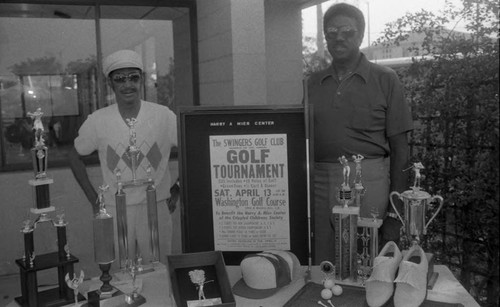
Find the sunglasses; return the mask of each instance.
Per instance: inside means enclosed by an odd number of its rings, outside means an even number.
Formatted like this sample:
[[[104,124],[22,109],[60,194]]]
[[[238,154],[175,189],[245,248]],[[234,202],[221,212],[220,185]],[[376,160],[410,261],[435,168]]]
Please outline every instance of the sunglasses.
[[[138,73],[132,73],[127,75],[123,74],[116,74],[112,76],[112,81],[116,83],[124,83],[128,81],[135,83],[139,82],[141,78],[141,75]]]
[[[355,29],[349,26],[343,26],[338,28],[336,27],[331,27],[327,28],[325,35],[326,40],[332,40],[336,39],[340,35],[344,38],[348,39],[354,37],[354,36],[358,31]]]

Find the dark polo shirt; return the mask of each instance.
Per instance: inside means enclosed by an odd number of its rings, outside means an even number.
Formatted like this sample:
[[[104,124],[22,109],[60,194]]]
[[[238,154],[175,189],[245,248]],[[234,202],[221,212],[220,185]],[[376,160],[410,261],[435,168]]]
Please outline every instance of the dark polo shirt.
[[[332,65],[323,71],[312,74],[308,81],[308,93],[309,103],[313,105],[314,115],[314,146],[316,162],[331,162],[338,163],[338,157],[343,155],[350,157],[355,154],[360,154],[367,158],[376,158],[388,156],[390,152],[388,137],[412,130],[413,124],[410,109],[404,97],[403,88],[396,74],[392,69],[369,62],[362,53],[359,63],[355,71],[343,80],[339,81]]]

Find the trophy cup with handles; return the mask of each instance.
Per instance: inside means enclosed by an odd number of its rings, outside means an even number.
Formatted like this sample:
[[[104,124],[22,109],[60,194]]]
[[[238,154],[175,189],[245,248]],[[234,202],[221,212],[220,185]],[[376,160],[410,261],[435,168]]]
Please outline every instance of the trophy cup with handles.
[[[443,204],[443,198],[438,195],[432,196],[420,187],[422,175],[421,170],[426,169],[421,162],[415,162],[411,168],[414,172],[414,182],[412,187],[402,193],[394,191],[390,193],[390,202],[396,214],[402,223],[403,231],[403,239],[407,242],[411,242],[411,245],[420,244],[420,239],[422,235],[426,235],[428,227],[435,218],[442,208]],[[432,253],[426,253],[427,259],[429,264],[428,277],[428,288],[432,288],[437,278],[438,273],[433,270],[434,257]],[[403,212],[399,212],[394,202],[394,196],[397,196],[403,203]],[[439,204],[431,216],[427,221],[427,212],[436,200]],[[404,250],[403,253],[408,252]]]
[[[414,184],[409,191],[407,190],[401,193],[394,191],[390,193],[390,202],[395,212],[403,225],[405,238],[413,244],[420,244],[420,235],[426,235],[428,227],[440,211],[443,205],[443,199],[441,196],[437,195],[432,196],[420,188],[421,178],[421,171],[424,167],[421,162],[417,162],[411,167],[415,173],[414,178]],[[434,201],[438,201],[439,205],[430,219],[426,221],[427,210],[429,210],[430,206]],[[393,196],[396,196],[403,201],[403,214],[397,210]]]

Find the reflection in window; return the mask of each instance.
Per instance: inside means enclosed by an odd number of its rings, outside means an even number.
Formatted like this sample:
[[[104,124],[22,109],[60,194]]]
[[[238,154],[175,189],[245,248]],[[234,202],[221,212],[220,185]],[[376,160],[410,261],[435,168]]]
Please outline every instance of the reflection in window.
[[[97,107],[96,85],[96,49],[94,8],[86,6],[74,6],[70,9],[54,5],[26,5],[20,15],[13,4],[0,4],[0,11],[10,12],[11,16],[0,16],[0,38],[2,42],[0,49],[0,105],[1,112],[0,129],[2,136],[0,144],[2,156],[2,170],[5,166],[26,165],[28,169],[32,161],[30,151],[33,144],[32,119],[26,114],[40,108],[44,112],[42,119],[45,131],[44,138],[49,149],[51,162],[66,160],[66,152],[71,148],[73,140],[83,119]],[[68,16],[60,17],[65,10]]]

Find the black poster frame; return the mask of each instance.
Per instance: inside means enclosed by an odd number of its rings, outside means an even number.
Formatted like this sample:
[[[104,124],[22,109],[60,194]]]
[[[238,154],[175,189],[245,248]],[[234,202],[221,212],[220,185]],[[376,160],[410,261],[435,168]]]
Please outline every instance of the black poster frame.
[[[210,153],[209,136],[224,135],[273,134],[287,134],[288,188],[290,237],[290,249],[298,258],[301,264],[307,265],[311,256],[310,225],[312,213],[310,186],[310,180],[311,146],[309,146],[309,129],[311,113],[302,105],[272,106],[261,106],[201,107],[197,106],[183,107],[179,109],[179,171],[182,204],[181,213],[182,243],[183,253],[194,253],[214,250],[212,190],[211,185]],[[223,255],[226,265],[239,265],[244,256],[257,251],[240,251],[223,251]]]

